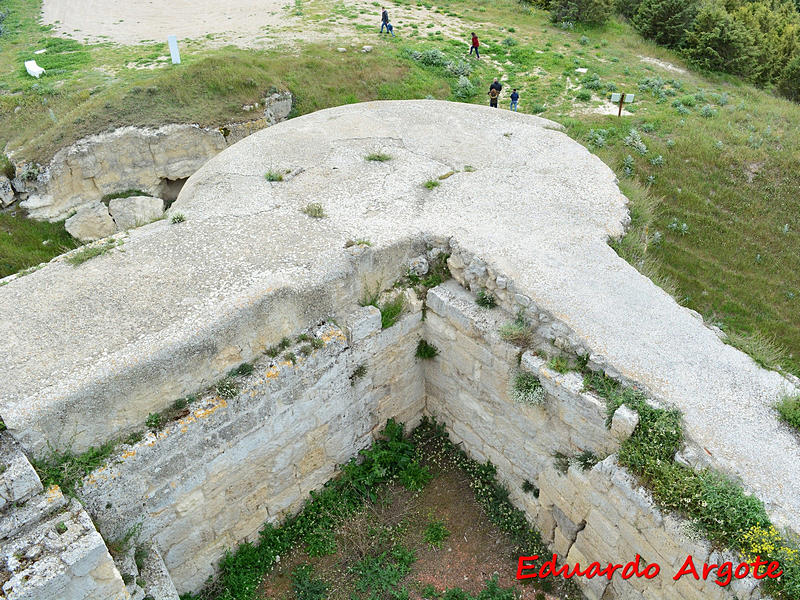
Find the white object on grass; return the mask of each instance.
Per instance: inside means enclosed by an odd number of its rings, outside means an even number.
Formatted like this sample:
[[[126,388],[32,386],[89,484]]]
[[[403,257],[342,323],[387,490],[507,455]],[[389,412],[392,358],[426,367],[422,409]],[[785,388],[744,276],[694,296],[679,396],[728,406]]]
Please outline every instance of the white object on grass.
[[[29,60],[24,63],[28,74],[38,79],[45,71],[45,70],[37,64],[35,60]]]
[[[169,35],[168,38],[168,44],[171,56],[172,64],[181,64],[179,49],[177,43],[177,39],[175,35]]]
[[[44,53],[48,50],[46,48],[44,49],[42,49],[35,51],[34,52],[35,55],[39,55]]]

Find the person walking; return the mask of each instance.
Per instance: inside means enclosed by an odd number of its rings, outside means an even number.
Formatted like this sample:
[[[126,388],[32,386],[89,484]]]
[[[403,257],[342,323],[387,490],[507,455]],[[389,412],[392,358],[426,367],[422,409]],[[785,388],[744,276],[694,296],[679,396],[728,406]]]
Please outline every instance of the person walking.
[[[517,89],[513,89],[512,93],[510,97],[511,100],[510,105],[510,110],[515,111],[516,113],[519,99],[519,95],[517,91]]]
[[[477,59],[480,59],[479,50],[479,41],[475,33],[472,31],[471,45],[469,54],[472,55],[473,50],[474,51]]]
[[[385,7],[382,7],[380,34],[381,32],[382,34],[385,26],[388,34],[390,32],[389,25],[389,17],[388,12]]]

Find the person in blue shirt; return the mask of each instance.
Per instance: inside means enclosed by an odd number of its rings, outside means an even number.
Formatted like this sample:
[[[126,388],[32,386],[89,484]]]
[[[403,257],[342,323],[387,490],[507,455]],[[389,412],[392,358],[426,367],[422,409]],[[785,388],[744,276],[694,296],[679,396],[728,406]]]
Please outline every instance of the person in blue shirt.
[[[519,93],[518,95],[517,89],[513,89],[513,91],[510,97],[511,101],[510,104],[510,109],[513,111],[517,111],[517,107],[519,98]]]

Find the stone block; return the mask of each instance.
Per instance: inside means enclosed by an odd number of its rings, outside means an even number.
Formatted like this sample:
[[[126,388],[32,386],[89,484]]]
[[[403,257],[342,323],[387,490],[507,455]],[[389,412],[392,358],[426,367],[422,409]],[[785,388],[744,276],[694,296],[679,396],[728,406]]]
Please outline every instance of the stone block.
[[[164,213],[164,201],[160,198],[145,196],[133,196],[126,198],[115,198],[110,200],[108,210],[115,224],[118,231],[123,231],[150,223],[161,218]]]
[[[610,432],[620,442],[629,438],[632,434],[639,422],[639,416],[637,412],[622,404],[613,414]]]
[[[42,491],[43,487],[37,474],[17,443],[8,432],[4,431],[0,433],[0,510],[7,504],[22,501]]]
[[[364,306],[347,317],[347,333],[348,341],[351,345],[359,342],[381,330],[381,314],[379,308],[372,306]]]
[[[95,202],[81,207],[77,213],[65,220],[65,228],[72,236],[84,242],[89,242],[110,236],[115,233],[116,229],[114,221],[110,215],[105,205],[99,202]]]

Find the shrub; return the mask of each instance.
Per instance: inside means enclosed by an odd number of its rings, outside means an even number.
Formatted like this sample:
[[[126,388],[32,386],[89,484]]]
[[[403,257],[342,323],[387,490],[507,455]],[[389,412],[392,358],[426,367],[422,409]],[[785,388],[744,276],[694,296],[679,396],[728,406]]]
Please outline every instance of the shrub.
[[[391,160],[392,157],[388,154],[379,152],[375,153],[368,154],[365,158],[366,161],[381,162],[385,162]]]
[[[438,355],[438,349],[434,345],[430,344],[425,340],[421,339],[418,344],[416,349],[415,356],[423,360],[432,359]]]
[[[469,79],[465,75],[460,75],[456,86],[452,93],[456,98],[463,99],[467,99],[473,96],[476,92],[475,87]]]
[[[657,43],[672,48],[678,47],[684,38],[686,30],[692,22],[697,11],[697,5],[696,0],[642,0],[633,19],[633,24],[642,36],[651,39]]]
[[[551,20],[555,23],[571,23],[578,22],[593,25],[601,25],[605,23],[611,15],[613,6],[612,0],[552,0],[551,5]]]
[[[545,400],[545,392],[537,376],[530,372],[521,370],[516,373],[512,380],[512,384],[510,394],[513,400],[521,403],[535,406],[543,404]]]
[[[265,179],[270,182],[279,182],[283,181],[283,175],[279,172],[271,170],[265,173]]]
[[[320,203],[310,203],[300,210],[308,216],[314,218],[324,218],[326,215],[324,209]]]
[[[482,289],[477,292],[476,297],[476,304],[483,308],[494,308],[497,304],[495,297],[491,293],[484,289]]]
[[[502,325],[498,331],[502,339],[506,341],[522,347],[528,347],[532,342],[534,338],[534,332],[532,327],[525,319],[522,313],[516,316],[515,321]]]
[[[560,373],[566,373],[569,369],[569,362],[565,357],[561,356],[555,356],[548,361],[548,366],[552,369]]]
[[[703,118],[711,118],[717,115],[717,111],[713,109],[710,105],[706,104],[701,109],[699,113]]]
[[[580,90],[576,95],[575,99],[579,101],[590,101],[592,96],[591,92],[588,90]]]
[[[700,68],[720,71],[747,76],[751,74],[755,66],[754,56],[754,43],[751,32],[729,14],[720,0],[707,0],[699,9],[691,27],[687,32],[683,45],[685,54],[690,62]]]
[[[184,222],[186,219],[183,213],[174,213],[171,218],[171,222],[172,224],[176,224]]]
[[[781,420],[800,431],[800,396],[796,396],[792,397],[784,397],[776,406]]]
[[[469,77],[472,72],[472,65],[470,62],[462,60],[450,62],[447,66],[447,70],[455,76],[462,77]]]
[[[156,430],[160,428],[161,424],[161,415],[157,413],[150,413],[145,421],[145,425],[152,430]]]
[[[431,179],[426,181],[423,185],[426,189],[431,190],[439,186],[440,185],[440,181],[433,179]]]

